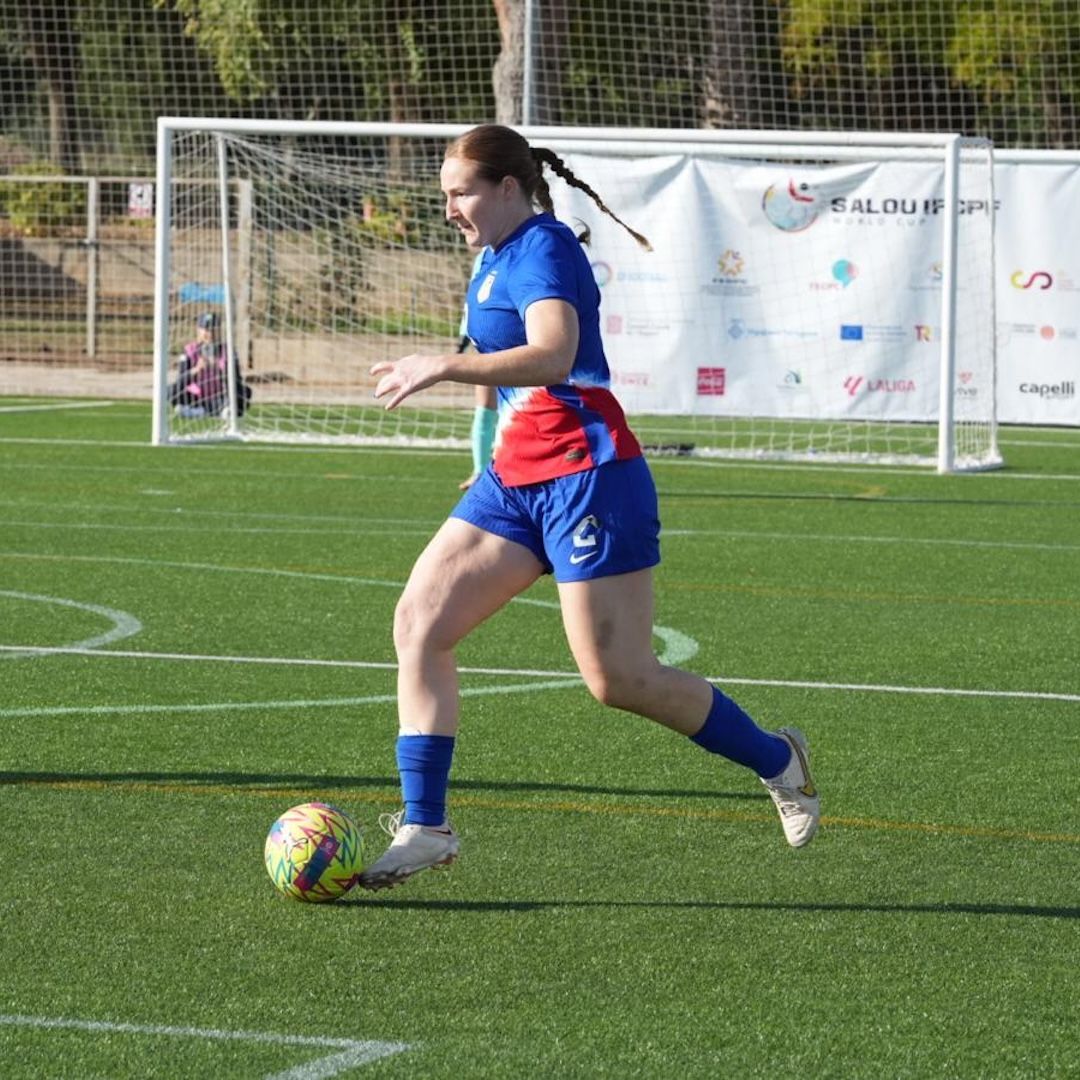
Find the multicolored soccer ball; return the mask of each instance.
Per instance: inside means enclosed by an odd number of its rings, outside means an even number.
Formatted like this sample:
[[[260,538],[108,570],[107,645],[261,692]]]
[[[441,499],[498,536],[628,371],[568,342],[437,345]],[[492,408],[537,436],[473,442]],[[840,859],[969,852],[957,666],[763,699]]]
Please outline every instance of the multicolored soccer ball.
[[[278,890],[290,897],[307,902],[323,902],[338,899],[356,884],[363,866],[363,847],[361,831],[351,818],[338,809],[324,803],[312,802],[292,807],[279,817],[270,830],[264,846],[264,860],[269,876]]]

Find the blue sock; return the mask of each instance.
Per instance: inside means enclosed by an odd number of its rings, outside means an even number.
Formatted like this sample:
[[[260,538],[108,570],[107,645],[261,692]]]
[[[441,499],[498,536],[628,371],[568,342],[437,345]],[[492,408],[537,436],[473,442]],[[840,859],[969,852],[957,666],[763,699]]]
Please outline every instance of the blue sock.
[[[399,735],[395,746],[405,810],[402,823],[440,827],[446,819],[446,808],[448,781],[455,741],[453,736],[425,735]]]
[[[760,777],[772,778],[784,770],[790,761],[791,749],[785,740],[761,729],[735,702],[713,686],[713,704],[701,730],[689,738],[706,750],[752,768]]]

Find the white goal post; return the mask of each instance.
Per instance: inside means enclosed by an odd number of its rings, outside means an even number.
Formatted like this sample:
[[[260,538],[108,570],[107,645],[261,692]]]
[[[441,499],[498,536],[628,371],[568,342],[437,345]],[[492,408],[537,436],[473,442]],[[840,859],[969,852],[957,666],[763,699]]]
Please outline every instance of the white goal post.
[[[546,128],[520,128],[533,145],[548,145],[624,219],[651,239],[655,251],[646,253],[579,191],[550,177],[558,216],[587,224],[613,386],[648,450],[753,459],[915,463],[947,472],[996,468],[993,155],[990,144],[953,135]],[[388,413],[372,401],[368,368],[378,359],[454,348],[472,256],[444,220],[437,176],[444,147],[465,125],[265,121],[161,117],[158,128],[153,440],[156,444],[214,439],[468,447],[473,388],[444,383]],[[177,360],[204,313],[215,313],[231,364],[223,366],[219,407],[192,408],[177,397]]]

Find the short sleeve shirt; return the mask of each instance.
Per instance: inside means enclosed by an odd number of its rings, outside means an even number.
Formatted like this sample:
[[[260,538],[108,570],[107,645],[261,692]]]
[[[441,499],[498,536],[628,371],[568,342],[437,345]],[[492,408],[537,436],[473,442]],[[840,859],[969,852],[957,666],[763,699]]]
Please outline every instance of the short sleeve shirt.
[[[499,387],[499,417],[492,467],[506,486],[520,486],[578,472],[609,462],[640,456],[640,448],[610,387],[610,374],[599,331],[599,292],[588,260],[572,230],[548,214],[536,214],[526,221],[497,249],[486,248],[467,293],[468,333],[480,354],[526,345],[525,314],[530,304],[543,299],[561,299],[576,309],[579,325],[579,348],[567,381],[549,387]]]

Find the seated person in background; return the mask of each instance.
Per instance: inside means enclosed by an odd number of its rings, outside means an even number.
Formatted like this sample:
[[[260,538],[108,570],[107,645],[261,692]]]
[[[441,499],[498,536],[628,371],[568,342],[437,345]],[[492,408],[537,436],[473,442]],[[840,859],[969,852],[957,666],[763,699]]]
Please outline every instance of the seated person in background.
[[[227,409],[229,397],[226,363],[227,348],[225,343],[218,340],[219,318],[216,313],[208,312],[197,316],[195,339],[187,344],[178,360],[179,367],[177,380],[169,389],[169,401],[184,417],[219,416]],[[233,360],[237,394],[238,416],[242,416],[250,402],[251,390],[243,381],[240,374],[238,358],[234,355]]]

